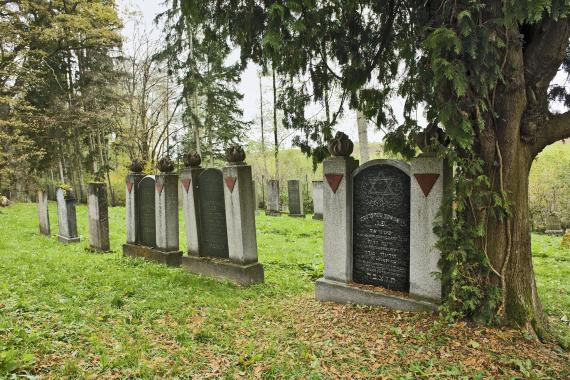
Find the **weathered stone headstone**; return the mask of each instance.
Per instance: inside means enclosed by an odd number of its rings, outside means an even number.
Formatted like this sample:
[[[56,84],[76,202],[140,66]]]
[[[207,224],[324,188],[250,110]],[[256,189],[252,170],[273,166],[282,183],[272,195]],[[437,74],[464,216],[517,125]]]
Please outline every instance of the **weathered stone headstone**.
[[[229,258],[229,254],[226,221],[226,213],[224,197],[224,181],[222,171],[216,168],[211,168],[204,170],[199,177],[200,230],[200,256],[225,258]]]
[[[304,210],[302,189],[300,185],[300,181],[296,180],[288,180],[288,196],[289,216],[300,217],[304,217]]]
[[[199,211],[200,207],[199,200],[199,192],[198,187],[200,174],[205,170],[198,166],[196,167],[187,167],[181,172],[180,179],[182,189],[183,213],[185,224],[185,232],[188,256],[199,256],[200,252],[199,238],[200,234],[200,218]]]
[[[410,230],[410,184],[409,169],[395,161],[384,161],[376,164],[374,160],[371,164],[365,164],[354,173],[353,236],[353,280],[358,283],[380,286],[393,290],[409,292]]]
[[[138,244],[140,240],[140,231],[138,199],[139,197],[139,185],[141,181],[145,176],[144,174],[131,172],[126,178],[126,240],[128,244]]]
[[[61,243],[76,243],[80,242],[77,230],[76,209],[75,205],[76,201],[73,190],[69,189],[64,189],[57,187],[56,194],[58,213],[58,221],[59,231],[58,238]]]
[[[313,197],[313,211],[314,209],[313,219],[320,220],[324,219],[323,218],[323,181],[313,181],[312,185]]]
[[[49,218],[48,203],[48,191],[39,190],[37,195],[38,209],[38,213],[39,227],[40,233],[47,236],[51,235]]]
[[[546,219],[546,228],[545,233],[549,235],[560,235],[560,236],[565,232],[562,228],[560,218],[555,213],[551,213]]]
[[[370,161],[358,168],[358,162],[350,157],[353,145],[345,134],[339,133],[329,147],[333,157],[324,161],[324,277],[316,282],[316,299],[344,303],[358,303],[407,310],[435,310],[441,297],[441,281],[433,277],[433,272],[439,272],[438,263],[441,255],[435,246],[437,238],[433,233],[434,220],[443,203],[444,191],[451,178],[451,172],[445,162],[433,156],[423,155],[412,161],[411,166],[401,161],[387,160],[376,160]],[[443,217],[450,216],[449,210]]]
[[[106,186],[104,183],[89,183],[88,188],[88,208],[89,230],[90,248],[95,251],[106,252],[110,251],[109,232],[108,206]]]
[[[273,216],[279,216],[280,214],[279,188],[279,180],[267,180],[267,202],[266,215]]]
[[[155,192],[156,218],[156,248],[161,251],[168,253],[170,252],[179,253],[179,235],[178,180],[178,174],[163,173],[156,176]]]
[[[155,201],[155,187],[156,183],[154,175],[150,175],[143,178],[138,185],[138,192],[137,196],[138,206],[138,221],[139,227],[137,239],[137,243],[144,246],[153,248],[156,247],[156,224]]]
[[[255,221],[255,196],[253,186],[251,167],[244,163],[245,153],[241,147],[235,146],[228,149],[227,156],[229,165],[221,170],[212,168],[204,170],[198,177],[200,228],[199,256],[190,255],[182,258],[182,265],[187,271],[227,280],[242,286],[263,282],[264,276],[263,267],[258,263]]]

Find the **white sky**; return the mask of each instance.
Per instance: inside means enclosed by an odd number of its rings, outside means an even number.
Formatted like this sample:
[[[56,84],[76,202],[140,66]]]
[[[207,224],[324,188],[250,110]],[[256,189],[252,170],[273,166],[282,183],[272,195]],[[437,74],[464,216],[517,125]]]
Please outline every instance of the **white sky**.
[[[259,91],[258,66],[253,64],[249,64],[246,70],[243,72],[239,86],[239,90],[244,96],[241,106],[244,112],[244,119],[255,122],[250,129],[253,135],[260,135],[259,111],[260,96]],[[164,0],[118,0],[119,8],[122,14],[127,6],[131,11],[136,10],[141,12],[148,30],[156,29],[157,36],[162,27],[154,25],[153,21],[155,17],[160,11],[164,9]],[[340,120],[335,129],[345,131],[356,143],[358,140],[358,136],[356,124],[356,112],[345,108],[344,118]],[[267,103],[272,99],[269,97],[272,81],[270,76],[262,79],[264,91],[264,103]],[[368,133],[370,142],[381,141],[381,135],[371,126],[369,126]],[[272,125],[272,109],[266,106],[264,110],[266,127]],[[124,35],[128,40],[132,26],[125,25]],[[307,110],[307,115],[313,115],[319,111],[321,107]],[[285,148],[291,147],[291,143],[285,142]]]

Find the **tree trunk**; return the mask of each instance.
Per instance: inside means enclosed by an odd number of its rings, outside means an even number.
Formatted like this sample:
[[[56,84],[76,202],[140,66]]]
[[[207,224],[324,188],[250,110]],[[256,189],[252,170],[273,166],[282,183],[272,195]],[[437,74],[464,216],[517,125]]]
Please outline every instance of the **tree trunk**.
[[[368,142],[367,127],[368,123],[363,113],[358,110],[357,113],[357,125],[359,138],[360,158],[362,164],[369,161],[369,149]]]
[[[275,69],[272,69],[272,74],[273,96],[273,117],[274,141],[275,147],[274,145],[275,171],[275,178],[279,181],[279,144],[278,137],[277,114],[277,97],[276,76]]]

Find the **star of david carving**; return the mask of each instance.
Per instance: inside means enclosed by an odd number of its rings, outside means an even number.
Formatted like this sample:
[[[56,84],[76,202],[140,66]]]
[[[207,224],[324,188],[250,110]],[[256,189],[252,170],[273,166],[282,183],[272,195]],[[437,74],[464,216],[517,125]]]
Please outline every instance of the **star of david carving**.
[[[371,185],[371,190],[378,194],[376,195],[383,196],[393,196],[398,194],[395,192],[394,179],[392,178],[387,178],[382,175],[378,175],[377,177],[370,179]]]

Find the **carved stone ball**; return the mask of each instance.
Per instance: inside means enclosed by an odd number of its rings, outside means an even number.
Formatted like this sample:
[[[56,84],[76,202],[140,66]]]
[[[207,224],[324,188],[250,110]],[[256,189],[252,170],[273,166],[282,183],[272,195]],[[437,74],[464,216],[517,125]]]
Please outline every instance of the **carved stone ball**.
[[[241,146],[237,145],[234,145],[229,147],[226,151],[226,159],[228,163],[242,163],[246,160],[246,155],[244,150]]]
[[[163,173],[169,173],[173,172],[175,168],[175,164],[169,156],[165,156],[160,159],[157,164],[157,168]]]
[[[136,173],[142,173],[144,169],[145,164],[144,161],[136,159],[134,159],[130,165],[129,168],[131,172]]]
[[[354,148],[354,144],[345,133],[341,132],[337,132],[334,138],[329,142],[328,147],[329,151],[332,156],[345,157],[349,157],[353,152]]]
[[[197,152],[194,151],[184,155],[184,165],[187,167],[195,168],[200,167],[201,163],[202,162],[201,157]]]

